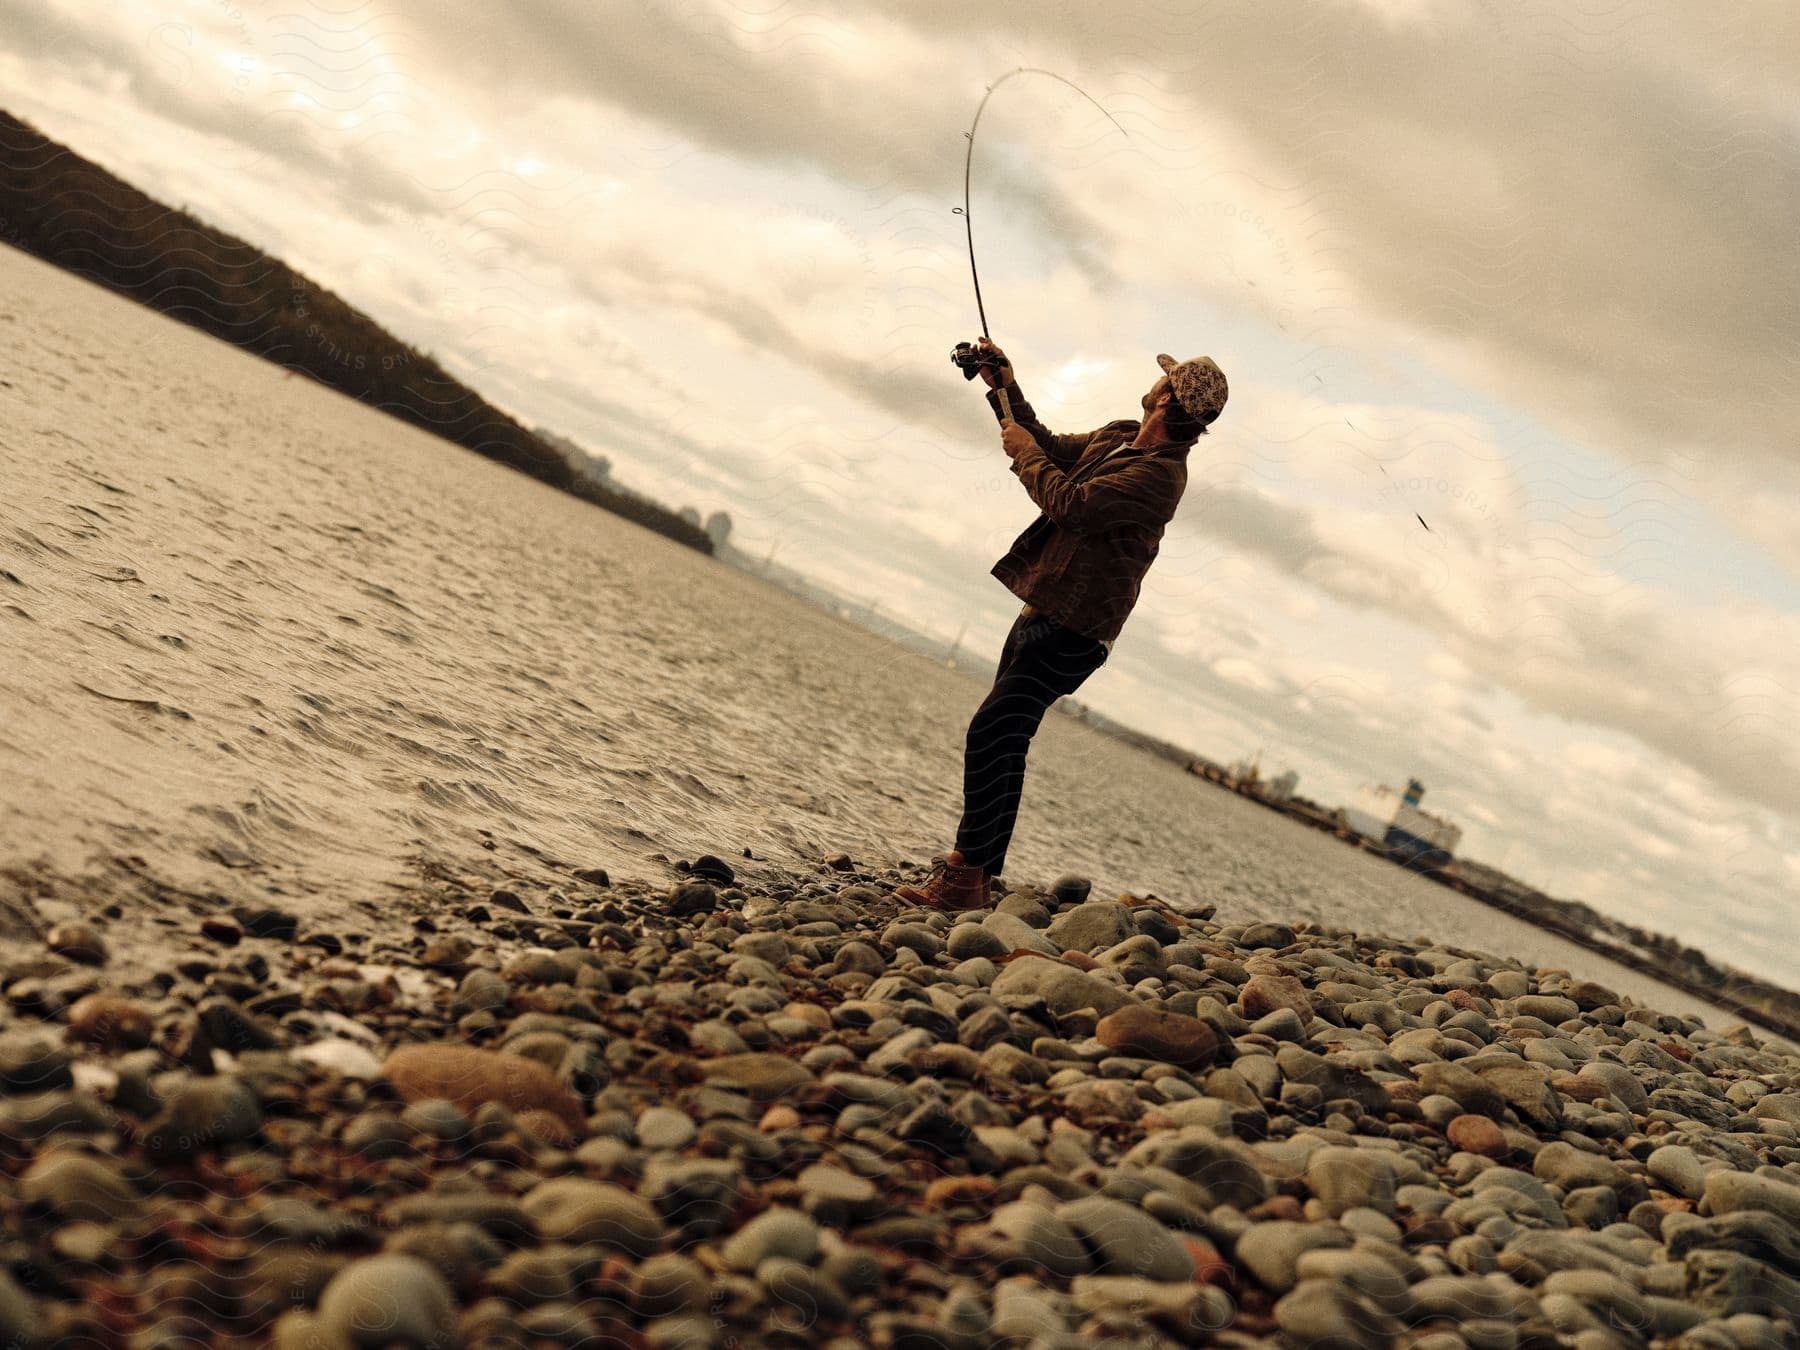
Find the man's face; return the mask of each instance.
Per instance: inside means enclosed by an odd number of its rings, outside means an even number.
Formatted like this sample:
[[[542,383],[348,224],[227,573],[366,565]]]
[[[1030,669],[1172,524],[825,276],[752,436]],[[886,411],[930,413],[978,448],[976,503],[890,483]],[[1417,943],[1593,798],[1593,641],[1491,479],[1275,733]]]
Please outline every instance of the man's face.
[[[1144,410],[1147,415],[1154,410],[1164,394],[1169,392],[1171,382],[1169,377],[1165,372],[1142,398],[1141,402]]]

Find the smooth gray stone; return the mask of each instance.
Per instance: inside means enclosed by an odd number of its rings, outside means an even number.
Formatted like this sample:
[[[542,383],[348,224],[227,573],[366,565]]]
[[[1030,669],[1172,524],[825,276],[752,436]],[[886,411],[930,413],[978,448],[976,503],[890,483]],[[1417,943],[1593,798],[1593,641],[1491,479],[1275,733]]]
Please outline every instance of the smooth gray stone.
[[[1088,900],[1059,914],[1050,924],[1045,934],[1059,951],[1079,950],[1084,952],[1113,947],[1136,934],[1136,926],[1130,908],[1116,901]]]
[[[522,1198],[522,1207],[543,1236],[553,1241],[605,1244],[641,1260],[656,1251],[668,1237],[662,1221],[647,1201],[622,1187],[577,1176],[563,1176],[540,1182]]]
[[[1674,1194],[1691,1199],[1698,1199],[1703,1194],[1706,1172],[1699,1157],[1692,1149],[1679,1145],[1665,1145],[1653,1150],[1646,1162],[1646,1168],[1650,1175]]]
[[[1304,1279],[1274,1305],[1276,1323],[1293,1343],[1311,1350],[1386,1350],[1401,1339],[1405,1327],[1372,1300],[1359,1297],[1348,1287],[1330,1279]]]
[[[997,998],[1023,994],[1041,998],[1057,1015],[1065,1015],[1091,1007],[1103,1016],[1138,1001],[1133,995],[1116,985],[1086,973],[1059,960],[1024,958],[1007,963],[991,989]]]
[[[1297,1264],[1302,1254],[1315,1249],[1350,1247],[1352,1240],[1338,1225],[1281,1220],[1271,1220],[1254,1224],[1237,1239],[1234,1255],[1237,1264],[1249,1270],[1259,1283],[1273,1292],[1284,1293],[1293,1288],[1297,1280]]]
[[[724,1245],[721,1253],[728,1264],[739,1271],[754,1272],[763,1261],[777,1256],[807,1264],[814,1259],[819,1249],[820,1235],[818,1225],[808,1216],[796,1210],[775,1207],[759,1215],[731,1236]]]
[[[1015,1242],[1026,1256],[1052,1275],[1067,1278],[1087,1274],[1091,1268],[1088,1252],[1073,1228],[1048,1207],[1024,1199],[999,1206],[988,1219],[995,1230]]]
[[[1740,1253],[1711,1249],[1690,1250],[1685,1259],[1686,1277],[1684,1296],[1693,1305],[1720,1316],[1748,1313],[1800,1319],[1800,1283],[1771,1265]]]
[[[1334,1219],[1352,1208],[1371,1208],[1390,1215],[1394,1210],[1397,1181],[1395,1160],[1379,1150],[1350,1147],[1328,1146],[1314,1151],[1306,1162],[1305,1174],[1308,1187]]]
[[[1762,1211],[1776,1215],[1796,1231],[1800,1231],[1800,1184],[1760,1175],[1721,1169],[1709,1173],[1704,1184],[1704,1205],[1714,1216],[1741,1211]]]
[[[1083,1240],[1093,1254],[1096,1273],[1141,1276],[1154,1280],[1173,1281],[1192,1280],[1194,1260],[1171,1232],[1140,1209],[1125,1202],[1098,1195],[1059,1204],[1054,1213]]]
[[[1595,1059],[1577,1071],[1577,1076],[1600,1082],[1621,1104],[1634,1113],[1642,1113],[1648,1106],[1648,1092],[1629,1067],[1609,1060]]]
[[[1680,1223],[1665,1223],[1666,1250],[1670,1259],[1679,1260],[1691,1251],[1706,1248],[1736,1251],[1774,1265],[1791,1275],[1800,1276],[1800,1233],[1772,1213],[1748,1210],[1710,1218],[1683,1215]]]
[[[382,1253],[353,1262],[333,1277],[319,1298],[317,1320],[327,1337],[352,1347],[410,1346],[425,1350],[455,1343],[457,1304],[441,1273],[415,1256]]]

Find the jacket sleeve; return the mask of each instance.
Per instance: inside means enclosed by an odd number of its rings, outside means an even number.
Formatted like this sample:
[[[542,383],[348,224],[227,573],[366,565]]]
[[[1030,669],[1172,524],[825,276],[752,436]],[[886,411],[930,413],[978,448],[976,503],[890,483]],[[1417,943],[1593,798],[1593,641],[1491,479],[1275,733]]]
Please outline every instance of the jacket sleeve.
[[[1155,461],[1138,456],[1078,484],[1036,449],[1027,448],[1013,459],[1013,471],[1046,517],[1061,527],[1084,534],[1128,524],[1151,526],[1164,524],[1174,516],[1178,493],[1168,474]]]
[[[1060,468],[1072,467],[1096,432],[1057,435],[1042,425],[1016,381],[1006,387],[1013,420],[1030,433],[1051,463]],[[988,390],[987,397],[998,421],[1003,421],[998,390]]]

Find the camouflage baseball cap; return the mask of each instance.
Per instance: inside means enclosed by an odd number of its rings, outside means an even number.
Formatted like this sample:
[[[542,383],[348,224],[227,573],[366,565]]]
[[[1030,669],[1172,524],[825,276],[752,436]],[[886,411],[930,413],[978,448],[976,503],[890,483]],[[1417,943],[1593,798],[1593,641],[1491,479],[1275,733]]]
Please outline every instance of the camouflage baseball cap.
[[[1171,390],[1175,399],[1186,412],[1201,424],[1203,435],[1207,426],[1219,416],[1228,397],[1228,387],[1224,373],[1210,357],[1202,356],[1179,363],[1169,354],[1159,354],[1156,359],[1161,367],[1170,377]]]

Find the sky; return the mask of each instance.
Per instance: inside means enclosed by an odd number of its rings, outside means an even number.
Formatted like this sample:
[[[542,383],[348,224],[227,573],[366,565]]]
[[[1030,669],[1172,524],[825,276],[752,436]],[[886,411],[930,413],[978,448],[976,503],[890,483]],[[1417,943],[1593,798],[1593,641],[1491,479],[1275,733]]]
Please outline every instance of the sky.
[[[1225,414],[1189,455],[1189,486],[1111,660],[1078,694],[1088,706],[1225,762],[1260,750],[1265,773],[1293,767],[1305,796],[1343,804],[1362,783],[1424,781],[1424,804],[1463,827],[1461,853],[1793,985],[1800,935],[1800,251],[1800,9],[1785,0],[1728,6],[1356,0],[1218,4],[659,0],[629,6],[535,0],[512,6],[145,0],[126,6],[0,0],[0,103],[136,185],[288,260],[510,410],[608,456],[619,479],[668,503],[730,513],[734,540],[944,638],[996,653],[1019,604],[987,571],[1037,511],[1007,468],[991,411],[946,357],[979,332],[961,214],[966,130],[987,87],[1021,65],[1056,73],[1018,75],[992,94],[974,145],[970,215],[990,329],[1044,423],[1062,433],[1136,414],[1160,353],[1212,356],[1231,382]]]

